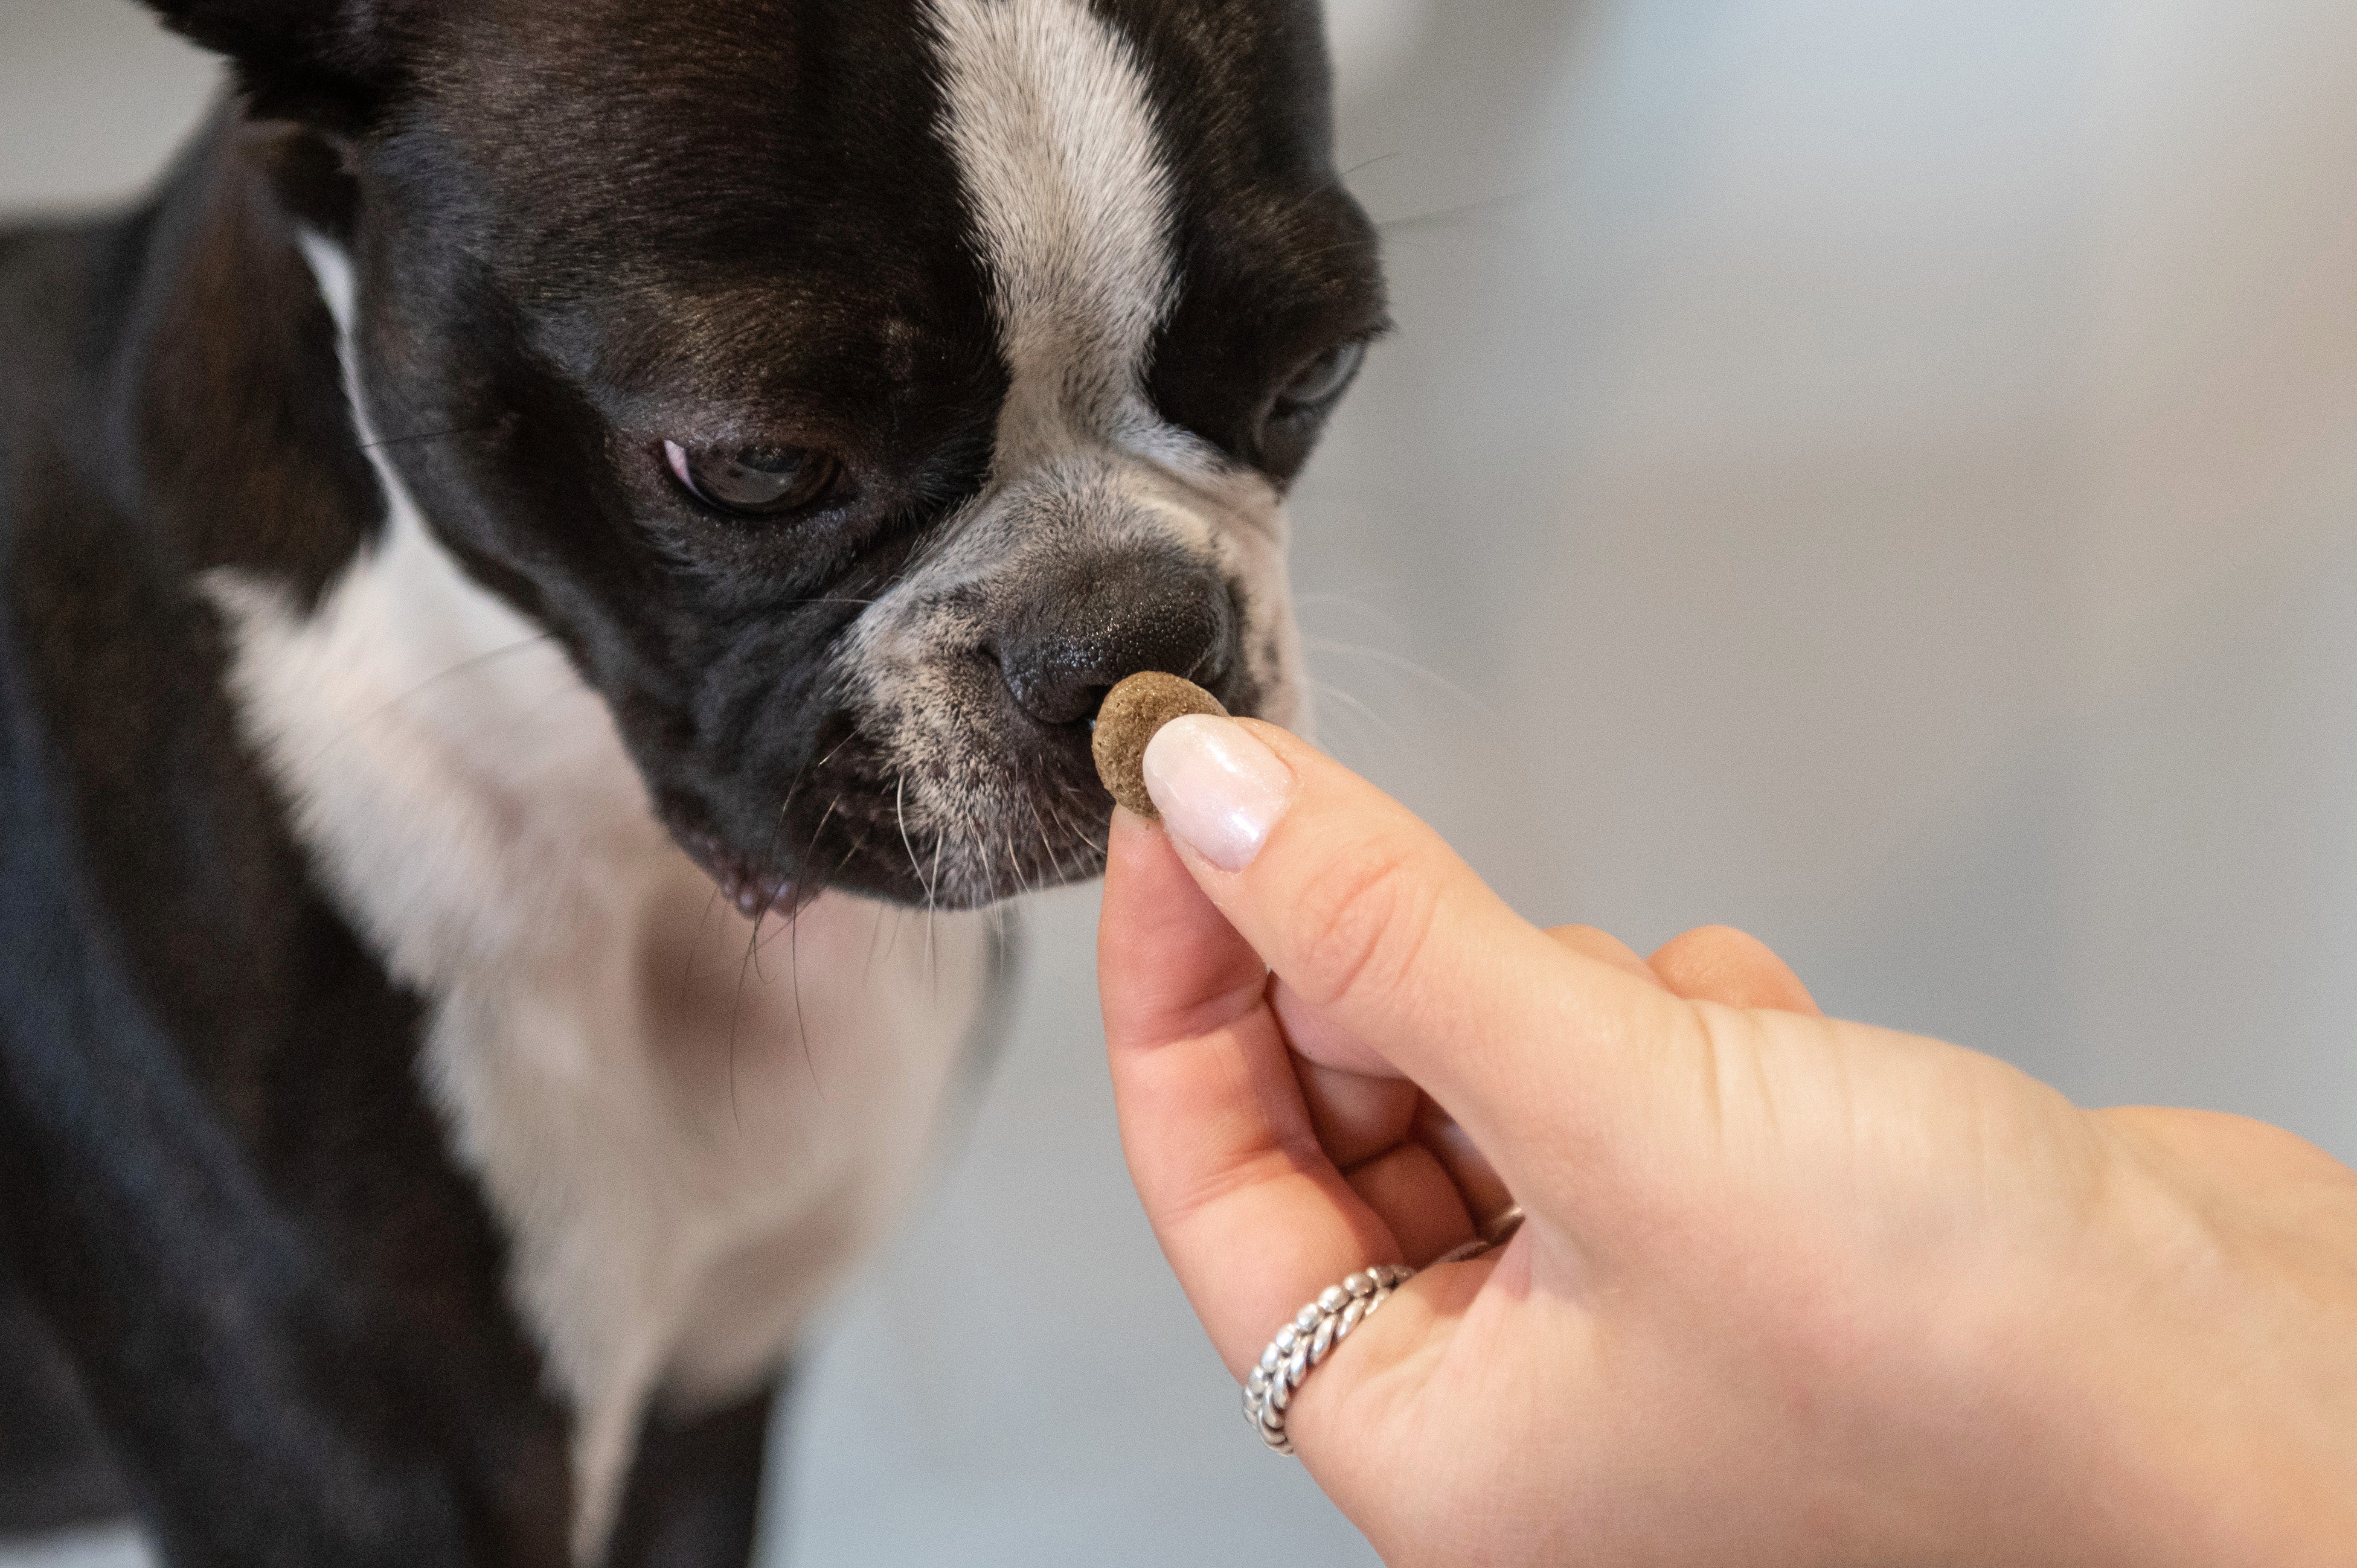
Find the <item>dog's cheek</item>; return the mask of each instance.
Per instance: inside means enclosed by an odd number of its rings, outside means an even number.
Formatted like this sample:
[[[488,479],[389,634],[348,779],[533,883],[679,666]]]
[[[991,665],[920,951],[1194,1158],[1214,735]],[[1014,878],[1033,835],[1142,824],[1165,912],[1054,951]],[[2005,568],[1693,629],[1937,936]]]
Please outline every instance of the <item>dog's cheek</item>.
[[[973,822],[985,771],[998,750],[977,730],[986,693],[980,689],[988,672],[978,660],[955,653],[980,641],[972,615],[955,607],[926,601],[904,590],[881,600],[838,656],[832,682],[845,695],[843,707],[883,770],[877,784],[893,797],[899,824],[915,846],[929,852],[935,842],[954,838]]]

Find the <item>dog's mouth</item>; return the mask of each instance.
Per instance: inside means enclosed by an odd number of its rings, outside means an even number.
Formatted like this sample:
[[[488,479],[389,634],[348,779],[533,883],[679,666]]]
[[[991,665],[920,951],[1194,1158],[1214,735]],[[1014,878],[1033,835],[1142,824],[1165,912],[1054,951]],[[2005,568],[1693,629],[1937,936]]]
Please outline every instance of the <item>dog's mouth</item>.
[[[815,888],[804,896],[805,880],[780,871],[759,869],[754,858],[732,848],[717,834],[702,829],[683,829],[675,823],[670,825],[673,836],[688,856],[713,880],[721,896],[748,918],[758,918],[773,912],[791,914],[817,895]]]
[[[705,831],[673,829],[673,838],[714,883],[720,895],[748,918],[794,915],[828,890],[839,890],[903,905],[966,910],[1096,877],[1104,871],[1106,820],[1094,817],[1082,826],[1067,812],[1054,822],[1012,823],[964,848],[947,837],[900,839],[896,832],[862,831],[853,818],[838,811],[841,826],[831,822],[816,831],[813,865],[783,869]],[[995,837],[1001,846],[995,865],[988,843]]]
[[[974,908],[1096,877],[1104,868],[1106,834],[1113,803],[1086,758],[1087,725],[1082,722],[1070,744],[1048,747],[1011,767],[972,770],[984,783],[962,792],[966,810],[945,813],[937,780],[920,790],[906,775],[834,763],[805,770],[791,800],[768,811],[774,825],[766,832],[731,834],[717,828],[707,811],[689,803],[662,812],[673,838],[747,918],[793,915],[830,889],[905,906],[947,910]]]

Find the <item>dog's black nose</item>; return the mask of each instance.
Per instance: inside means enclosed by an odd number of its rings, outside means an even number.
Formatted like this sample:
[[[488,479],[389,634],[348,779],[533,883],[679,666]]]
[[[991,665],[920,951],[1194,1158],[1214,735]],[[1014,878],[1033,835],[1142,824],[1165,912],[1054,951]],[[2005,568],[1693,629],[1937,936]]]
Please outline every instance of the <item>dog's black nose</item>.
[[[1156,670],[1183,675],[1217,693],[1238,660],[1238,619],[1231,594],[1214,572],[1198,564],[1133,557],[1075,563],[1036,586],[1000,635],[996,651],[1007,687],[1023,711],[1045,725],[1069,725],[1092,717],[1111,686],[1140,671]]]

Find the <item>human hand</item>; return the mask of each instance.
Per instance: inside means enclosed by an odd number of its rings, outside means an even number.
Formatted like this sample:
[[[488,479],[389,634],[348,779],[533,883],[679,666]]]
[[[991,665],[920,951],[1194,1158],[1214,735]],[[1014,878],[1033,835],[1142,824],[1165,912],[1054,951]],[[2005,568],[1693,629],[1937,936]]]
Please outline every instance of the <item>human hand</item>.
[[[2181,1112],[2087,1112],[1999,1060],[1927,1039],[1824,1018],[1775,956],[1735,932],[1694,932],[1646,961],[1593,930],[1540,931],[1507,909],[1423,823],[1308,746],[1266,725],[1190,717],[1156,736],[1146,767],[1169,833],[1125,812],[1114,822],[1099,956],[1114,1081],[1129,1165],[1163,1249],[1221,1354],[1239,1380],[1303,1301],[1371,1262],[1426,1262],[1461,1242],[1512,1194],[1529,1219],[1504,1250],[1420,1273],[1310,1375],[1291,1403],[1288,1431],[1315,1479],[1394,1564],[2104,1564],[2357,1563],[2357,1176],[2289,1133],[2232,1118]]]

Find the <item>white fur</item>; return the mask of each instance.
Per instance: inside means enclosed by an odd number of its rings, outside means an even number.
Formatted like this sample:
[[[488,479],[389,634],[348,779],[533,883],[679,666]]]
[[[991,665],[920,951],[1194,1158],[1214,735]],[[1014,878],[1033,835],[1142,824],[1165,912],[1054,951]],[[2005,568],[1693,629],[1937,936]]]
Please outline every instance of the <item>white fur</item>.
[[[576,1412],[576,1556],[592,1562],[609,1530],[642,1414],[656,1399],[706,1404],[755,1387],[786,1354],[799,1326],[912,1194],[956,1056],[985,991],[988,932],[979,918],[912,918],[841,896],[823,897],[791,930],[775,921],[757,973],[741,970],[751,930],[658,826],[603,703],[540,630],[464,575],[436,542],[392,469],[378,462],[393,510],[387,534],[307,617],[276,587],[227,575],[211,584],[235,636],[234,687],[244,724],[292,805],[298,832],[347,914],[432,1006],[423,1071],[459,1158],[477,1174],[512,1244],[511,1294],[544,1348],[554,1386]],[[341,254],[317,242],[306,247],[344,330],[350,384],[352,281]]]
[[[1275,489],[1158,414],[1143,387],[1155,339],[1178,289],[1171,168],[1134,48],[1084,0],[931,0],[945,99],[942,134],[953,154],[992,284],[993,311],[1012,383],[998,424],[991,483],[944,531],[944,542],[861,618],[842,662],[867,730],[885,737],[909,780],[907,813],[949,846],[943,884],[982,883],[1010,857],[1004,822],[1023,817],[1023,785],[996,767],[991,746],[978,744],[970,648],[987,644],[986,607],[996,595],[1022,596],[1026,581],[1072,561],[1171,547],[1212,565],[1241,590],[1244,654],[1266,718],[1297,721],[1303,674],[1285,560],[1286,523]],[[1041,820],[1040,837],[1073,825]]]
[[[1176,270],[1170,238],[1174,188],[1140,68],[1126,42],[1081,0],[934,0],[946,103],[944,127],[992,278],[996,313],[1013,385],[999,424],[996,464],[1004,476],[1069,447],[1072,426],[1152,437],[1160,426],[1137,384],[1153,337],[1175,298]]]

